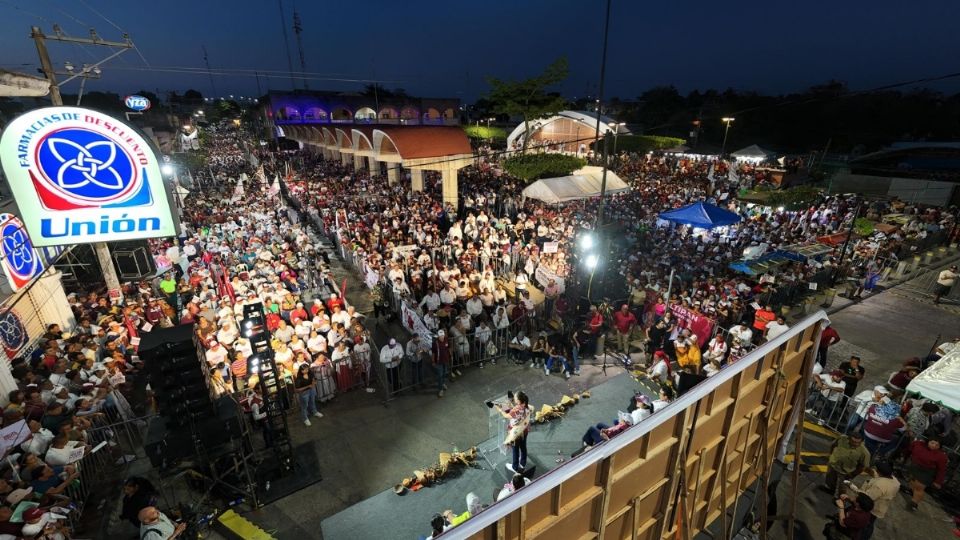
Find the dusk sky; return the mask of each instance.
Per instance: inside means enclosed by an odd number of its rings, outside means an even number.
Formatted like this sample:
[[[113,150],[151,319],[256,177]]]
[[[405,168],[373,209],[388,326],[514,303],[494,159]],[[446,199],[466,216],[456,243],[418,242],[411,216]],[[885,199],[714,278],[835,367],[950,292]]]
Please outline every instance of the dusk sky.
[[[613,0],[606,95],[631,99],[652,86],[674,84],[684,93],[697,88],[733,88],[771,93],[791,92],[832,79],[844,80],[854,90],[959,71],[955,29],[960,3],[940,0],[842,2],[815,0],[802,3],[743,0],[735,2],[645,2],[637,0]],[[452,0],[361,0],[329,2],[283,0],[294,70],[299,70],[298,52],[291,26],[294,6],[301,15],[307,70],[317,77],[382,80],[388,88],[400,87],[415,95],[457,97],[469,102],[488,90],[484,77],[518,78],[534,74],[560,55],[570,60],[570,77],[561,89],[568,98],[596,92],[602,42],[603,0],[489,0],[481,3]],[[38,57],[28,31],[35,23],[48,33],[56,22],[70,35],[85,36],[87,26],[95,26],[104,39],[118,39],[120,32],[96,12],[128,31],[152,68],[204,68],[201,48],[206,45],[212,69],[288,70],[277,0],[173,0],[141,3],[112,0],[0,0],[0,27],[3,37],[0,67],[35,72]],[[134,50],[105,65],[103,80],[89,82],[86,89],[131,92],[141,88],[162,92],[195,88],[208,96],[212,94],[209,75],[151,71]],[[59,68],[67,59],[78,65],[102,59],[109,52],[101,48],[50,43],[51,54]],[[258,89],[254,76],[215,76],[217,94],[254,95]],[[292,81],[284,74],[262,74],[261,89],[289,90]],[[310,79],[310,89],[362,89],[362,83]],[[960,78],[930,86],[948,92],[960,91]],[[77,82],[64,88],[64,93],[76,93]]]

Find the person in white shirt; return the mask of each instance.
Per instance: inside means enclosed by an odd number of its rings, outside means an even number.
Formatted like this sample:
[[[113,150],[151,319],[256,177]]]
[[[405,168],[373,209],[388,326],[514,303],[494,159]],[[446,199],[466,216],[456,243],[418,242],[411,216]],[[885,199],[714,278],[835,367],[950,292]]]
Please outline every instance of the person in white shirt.
[[[307,341],[307,349],[312,355],[323,354],[327,353],[327,342],[325,337],[319,334],[316,330],[312,330],[309,338]]]
[[[780,335],[786,332],[790,327],[786,324],[783,317],[779,316],[775,320],[768,323],[766,329],[766,337],[768,341],[771,341]]]
[[[353,351],[354,356],[357,362],[360,366],[365,380],[365,390],[367,393],[371,393],[375,391],[370,385],[371,361],[370,363],[371,351],[371,345],[365,340],[363,336],[358,336],[357,342],[354,346]]]
[[[739,339],[741,343],[747,344],[751,342],[753,334],[752,330],[744,325],[740,324],[741,325],[736,325],[730,328],[729,333],[735,338]]]
[[[813,379],[814,385],[820,392],[811,394],[807,400],[805,412],[809,414],[818,415],[825,413],[829,416],[833,416],[840,400],[843,397],[846,384],[843,380],[843,372],[840,370],[834,370],[829,373],[822,373]]]
[[[337,323],[341,324],[345,326],[349,326],[351,321],[350,314],[345,311],[342,311],[338,306],[334,306],[333,313],[330,318],[331,323]]]
[[[479,296],[474,296],[466,301],[466,311],[469,316],[475,318],[479,316],[483,311],[483,304]]]
[[[521,474],[515,474],[509,483],[505,484],[497,496],[496,501],[499,502],[513,494],[518,490],[531,483],[530,479]]]
[[[718,333],[709,342],[706,350],[702,356],[704,363],[708,364],[712,361],[722,362],[728,348],[722,333]]]
[[[209,347],[210,347],[205,353],[206,360],[209,366],[214,367],[221,363],[227,363],[228,353],[225,347],[221,346],[218,341],[211,341]]]
[[[441,306],[441,301],[440,297],[437,292],[431,289],[424,297],[420,302],[419,306],[426,311],[432,311],[437,309]]]
[[[217,341],[226,347],[230,347],[236,340],[238,336],[238,330],[229,318],[223,322],[220,329],[217,333]]]
[[[439,296],[441,303],[445,305],[453,305],[456,301],[456,292],[451,284],[448,282],[446,287],[440,291]]]
[[[492,335],[492,331],[485,319],[484,319],[476,329],[474,334],[478,353],[482,359],[487,357],[487,346]],[[493,357],[490,362],[495,365],[497,360]],[[483,368],[483,361],[481,361],[478,367]]]
[[[651,405],[654,413],[659,411],[668,405],[674,397],[674,391],[672,387],[664,385],[662,385],[660,389],[658,399],[653,401]]]
[[[937,283],[934,301],[934,304],[939,304],[942,296],[949,294],[957,279],[960,276],[957,265],[954,265],[940,272],[937,279]]]
[[[400,391],[401,384],[399,368],[404,354],[403,348],[399,344],[396,339],[391,338],[388,343],[380,350],[380,361],[386,370],[388,382],[391,386],[392,392],[396,393]]]
[[[21,444],[21,449],[26,452],[42,456],[46,453],[55,436],[52,432],[41,426],[40,422],[33,420],[28,420],[28,427],[31,432],[30,438]]]
[[[517,364],[525,364],[530,357],[531,342],[522,330],[509,342],[508,348],[514,353],[512,353],[517,359]]]
[[[664,351],[656,351],[654,354],[653,363],[648,369],[647,373],[649,378],[662,384],[667,383],[671,375],[670,360]]]

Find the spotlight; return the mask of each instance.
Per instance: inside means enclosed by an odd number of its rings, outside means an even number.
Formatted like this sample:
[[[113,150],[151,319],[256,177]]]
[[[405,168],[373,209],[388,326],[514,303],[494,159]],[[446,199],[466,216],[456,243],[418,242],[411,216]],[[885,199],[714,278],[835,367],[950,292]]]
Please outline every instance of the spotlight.
[[[174,170],[172,166],[169,164],[165,164],[161,166],[161,171],[163,174],[168,176],[173,174]]]
[[[588,233],[581,236],[580,241],[580,247],[585,250],[588,250],[592,248],[594,244],[594,240],[592,234]]]
[[[591,254],[586,257],[585,262],[586,267],[591,270],[595,269],[599,261],[597,254]]]

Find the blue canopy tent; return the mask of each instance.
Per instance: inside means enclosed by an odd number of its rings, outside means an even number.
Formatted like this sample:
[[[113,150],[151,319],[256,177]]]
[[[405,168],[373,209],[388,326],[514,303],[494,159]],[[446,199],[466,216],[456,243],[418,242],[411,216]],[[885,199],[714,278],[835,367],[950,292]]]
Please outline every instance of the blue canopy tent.
[[[664,220],[700,228],[709,229],[731,225],[740,222],[742,218],[737,214],[728,210],[703,202],[697,202],[681,208],[661,213],[659,218]]]

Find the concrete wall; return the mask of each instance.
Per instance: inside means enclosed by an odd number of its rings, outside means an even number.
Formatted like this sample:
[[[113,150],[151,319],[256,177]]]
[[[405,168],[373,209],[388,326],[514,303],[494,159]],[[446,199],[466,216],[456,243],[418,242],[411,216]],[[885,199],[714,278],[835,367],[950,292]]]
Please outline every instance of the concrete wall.
[[[950,205],[956,187],[954,183],[908,178],[875,176],[841,172],[834,175],[830,183],[830,192],[835,193],[858,193],[869,195],[892,197],[896,196],[909,203],[919,203],[942,206]]]

